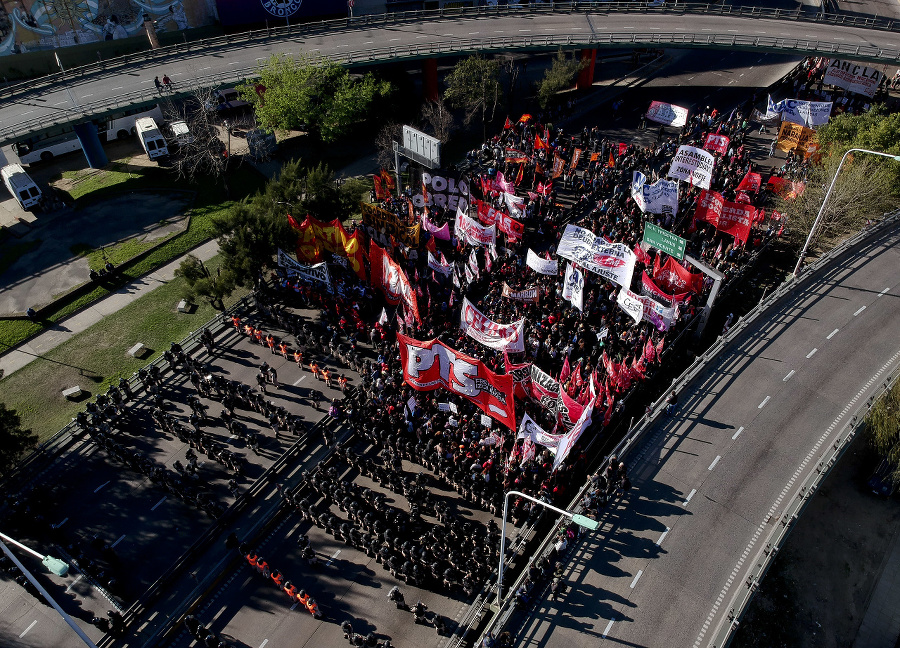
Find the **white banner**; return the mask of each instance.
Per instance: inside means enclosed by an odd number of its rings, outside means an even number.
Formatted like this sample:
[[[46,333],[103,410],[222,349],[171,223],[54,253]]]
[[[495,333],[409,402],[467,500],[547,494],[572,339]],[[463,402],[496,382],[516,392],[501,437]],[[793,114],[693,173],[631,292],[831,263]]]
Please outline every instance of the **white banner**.
[[[529,248],[526,258],[526,265],[536,271],[537,273],[547,275],[558,275],[558,264],[557,260],[547,260],[540,257]]]
[[[308,265],[302,264],[292,258],[279,248],[277,253],[278,265],[284,269],[288,277],[292,277],[297,276],[306,281],[316,282],[324,284],[329,293],[333,292],[329,271],[326,263],[322,262],[312,265]]]
[[[603,238],[598,237],[588,230],[569,224],[564,231],[557,249],[557,254],[623,287],[630,286],[636,258],[633,252],[623,243],[610,243]]]
[[[667,176],[685,181],[694,186],[698,186],[704,189],[709,189],[715,160],[713,154],[698,148],[682,145],[678,150],[673,160]]]
[[[511,216],[515,218],[522,218],[524,215],[524,198],[504,191],[504,199]]]
[[[560,441],[564,435],[553,435],[548,433],[544,430],[526,413],[525,413],[517,433],[517,440],[522,439],[529,439],[534,443],[539,444],[551,450],[555,454]]]
[[[649,321],[660,331],[667,331],[677,317],[677,307],[667,307],[648,296],[638,296],[637,298],[643,302],[643,318]]]
[[[836,86],[858,94],[873,97],[882,79],[882,73],[877,69],[849,61],[838,59],[833,59],[828,63],[824,83]]]
[[[456,219],[454,229],[456,236],[474,246],[489,245],[496,244],[496,226],[484,227],[480,225],[475,221],[467,216],[461,210],[457,210]]]
[[[638,323],[642,320],[643,316],[644,304],[640,296],[623,287],[618,293],[617,302],[620,307]]]
[[[428,252],[428,267],[433,270],[440,273],[445,276],[450,276],[452,269],[452,265],[448,263],[443,263],[436,258],[429,250]]]
[[[591,398],[589,403],[583,410],[581,415],[573,427],[561,440],[556,453],[552,470],[555,471],[567,457],[572,448],[586,429],[591,425],[594,406],[595,401],[593,391],[591,389]]]
[[[462,304],[460,325],[465,334],[489,348],[511,352],[524,352],[524,318],[507,325],[495,322],[488,318],[476,308],[468,299],[464,297]]]
[[[633,175],[632,188],[632,197],[644,213],[677,215],[678,206],[678,186],[676,182],[661,179],[652,185],[646,185],[646,177],[643,173],[635,171]]]
[[[564,280],[562,296],[580,311],[583,311],[584,274],[570,262],[567,266]]]
[[[659,123],[675,127],[682,127],[687,123],[688,109],[667,103],[656,101],[652,101],[651,105],[646,114],[647,119]]]
[[[785,99],[775,105],[775,109],[781,114],[783,120],[788,121],[811,128],[817,126],[825,124],[829,121],[832,108],[832,102],[815,102],[793,99]]]

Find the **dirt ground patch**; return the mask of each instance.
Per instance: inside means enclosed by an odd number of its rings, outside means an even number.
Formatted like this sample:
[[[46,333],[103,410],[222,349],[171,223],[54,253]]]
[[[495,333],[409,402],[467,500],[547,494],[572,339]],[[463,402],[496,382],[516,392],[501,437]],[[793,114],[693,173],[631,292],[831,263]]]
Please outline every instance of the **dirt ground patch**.
[[[735,648],[848,648],[852,645],[867,608],[868,602],[900,526],[900,502],[896,497],[885,499],[872,494],[866,483],[880,459],[868,445],[866,435],[861,433],[852,443],[801,517],[762,583],[759,591],[752,601],[731,646]]]

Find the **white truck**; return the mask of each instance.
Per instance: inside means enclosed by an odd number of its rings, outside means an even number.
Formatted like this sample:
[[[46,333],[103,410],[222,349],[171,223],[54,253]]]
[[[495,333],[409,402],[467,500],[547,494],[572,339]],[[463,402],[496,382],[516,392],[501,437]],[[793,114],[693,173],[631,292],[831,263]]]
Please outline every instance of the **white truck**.
[[[169,153],[166,140],[155,121],[152,117],[144,117],[136,120],[135,124],[136,132],[143,148],[151,160],[158,160],[162,158],[168,157]]]
[[[36,184],[24,170],[22,166],[18,164],[10,164],[0,169],[0,173],[4,184],[23,209],[28,210],[39,204],[42,196],[42,193]]]

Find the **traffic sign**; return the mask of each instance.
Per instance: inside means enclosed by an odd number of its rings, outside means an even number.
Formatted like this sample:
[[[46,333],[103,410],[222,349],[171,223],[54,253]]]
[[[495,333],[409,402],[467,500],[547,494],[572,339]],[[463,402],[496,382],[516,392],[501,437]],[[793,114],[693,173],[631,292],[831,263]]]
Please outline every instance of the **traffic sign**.
[[[670,255],[680,261],[683,260],[686,246],[686,240],[648,221],[644,223],[645,225],[643,242],[657,249]]]

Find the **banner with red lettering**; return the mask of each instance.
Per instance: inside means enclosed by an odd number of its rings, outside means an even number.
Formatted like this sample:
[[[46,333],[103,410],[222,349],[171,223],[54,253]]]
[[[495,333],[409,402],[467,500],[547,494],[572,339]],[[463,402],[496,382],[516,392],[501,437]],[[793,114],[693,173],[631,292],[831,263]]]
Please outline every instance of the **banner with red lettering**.
[[[693,274],[672,257],[668,258],[665,264],[660,265],[660,256],[658,255],[655,262],[653,278],[655,283],[664,290],[674,293],[693,292],[698,293],[702,291],[704,279],[702,273]]]
[[[370,245],[371,285],[382,290],[387,302],[392,305],[396,305],[402,300],[408,307],[414,318],[421,324],[416,295],[404,271],[385,251],[372,241]]]
[[[575,169],[579,163],[582,153],[582,149],[576,148],[573,153],[572,162],[571,160],[570,169]]]
[[[515,220],[505,213],[495,209],[488,204],[480,200],[474,199],[473,202],[477,209],[477,214],[480,221],[487,226],[496,225],[499,230],[505,233],[512,239],[520,239],[524,231],[524,225],[520,222]]]
[[[758,192],[761,186],[761,175],[758,173],[752,173],[748,172],[736,188],[736,191]]]
[[[512,430],[516,429],[512,376],[494,374],[480,361],[456,351],[437,340],[419,341],[398,333],[398,341],[405,383],[419,391],[431,391],[442,387],[473,402],[486,414]]]
[[[720,231],[732,235],[737,239],[745,243],[747,242],[753,221],[757,210],[751,205],[726,201],[722,209],[722,213],[717,222],[715,227]]]
[[[730,141],[730,138],[724,135],[710,133],[707,136],[702,148],[706,150],[724,154],[727,152]]]
[[[531,367],[531,396],[541,404],[546,409],[555,414],[558,412],[559,400],[560,391],[562,391],[559,383],[549,375],[544,372],[532,362]]]
[[[511,352],[524,352],[524,318],[510,324],[501,324],[493,321],[480,312],[465,296],[462,303],[460,326],[465,334],[489,348]]]
[[[656,285],[646,271],[642,273],[642,294],[657,299],[670,303],[684,303],[690,296],[691,292],[685,292],[678,294],[668,294]]]
[[[462,211],[458,210],[456,216],[456,221],[454,226],[454,230],[457,237],[473,246],[488,245],[496,244],[496,226],[484,227],[480,225],[475,221],[467,216]]]
[[[517,364],[510,362],[505,353],[504,358],[506,373],[513,377],[514,387],[514,396],[524,399],[531,395],[531,363]]]

